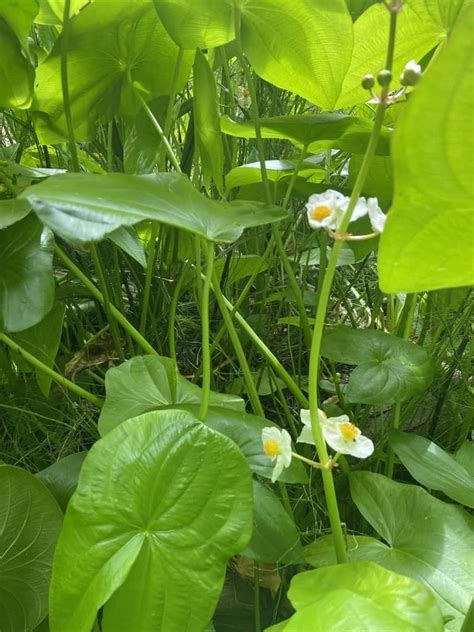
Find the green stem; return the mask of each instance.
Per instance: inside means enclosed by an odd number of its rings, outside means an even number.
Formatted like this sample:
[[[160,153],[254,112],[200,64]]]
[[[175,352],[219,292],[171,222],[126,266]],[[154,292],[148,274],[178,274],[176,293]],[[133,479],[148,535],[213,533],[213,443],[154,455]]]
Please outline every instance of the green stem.
[[[90,292],[95,299],[102,305],[104,305],[104,296],[90,280],[74,263],[60,247],[56,243],[55,248],[55,253],[63,262],[66,266],[83,284]],[[110,313],[115,319],[130,335],[145,352],[149,354],[157,355],[157,353],[151,345],[125,317],[113,304],[109,304]]]
[[[249,365],[230,314],[227,309],[216,272],[213,270],[212,288],[217,300],[218,305],[223,317],[226,328],[228,332],[239,362],[241,368],[253,411],[257,415],[264,417],[264,411],[260,401],[257,389],[251,373]]]
[[[202,391],[199,414],[199,419],[204,421],[206,417],[209,405],[210,390],[211,382],[211,358],[209,344],[210,333],[209,320],[209,300],[214,258],[214,247],[212,242],[205,242],[206,268],[205,277],[202,292],[201,317],[202,331],[202,364],[203,368]]]
[[[91,253],[95,269],[99,280],[99,284],[101,288],[103,297],[103,305],[106,316],[109,323],[113,341],[118,356],[121,362],[124,362],[125,360],[116,321],[112,316],[110,307],[111,303],[107,283],[105,276],[101,259],[96,244],[92,243],[91,246]]]
[[[2,341],[14,351],[18,353],[28,362],[38,370],[52,378],[55,382],[71,391],[72,392],[89,401],[99,408],[103,407],[103,400],[82,388],[55,371],[46,365],[18,344],[4,333],[0,333],[0,341]]]
[[[175,361],[177,360],[176,351],[175,332],[177,308],[181,289],[187,272],[190,266],[190,261],[188,260],[185,264],[176,283],[173,293],[169,311],[169,323],[168,334],[169,354]]]
[[[260,603],[260,575],[259,562],[254,562],[254,579],[255,583],[254,594],[254,614],[255,628],[255,632],[261,632],[261,626]]]
[[[76,172],[80,171],[78,156],[71,111],[68,81],[67,48],[69,39],[70,25],[69,17],[70,13],[71,0],[65,0],[63,16],[63,27],[61,35],[61,80],[63,100],[64,112],[68,134],[68,143],[71,156],[72,166],[72,170]]]
[[[146,328],[146,323],[149,307],[149,302],[153,277],[157,252],[157,246],[158,226],[157,222],[152,222],[149,249],[147,260],[147,264],[145,282],[139,329],[140,333],[144,335]]]
[[[324,465],[328,460],[328,454],[318,413],[318,384],[321,344],[330,293],[335,273],[338,257],[343,244],[343,240],[336,240],[332,249],[321,288],[313,333],[313,338],[311,348],[309,372],[309,403],[312,431],[320,462]],[[382,90],[371,135],[350,199],[349,203],[338,230],[339,234],[344,234],[347,230],[354,209],[359,198],[367,176],[371,161],[376,149],[382,127],[388,91],[388,86]],[[324,488],[336,555],[338,563],[347,562],[345,539],[340,520],[332,472],[330,469],[322,469],[322,475]],[[391,70],[395,40],[396,22],[397,12],[390,11],[390,31],[387,56],[386,69]]]

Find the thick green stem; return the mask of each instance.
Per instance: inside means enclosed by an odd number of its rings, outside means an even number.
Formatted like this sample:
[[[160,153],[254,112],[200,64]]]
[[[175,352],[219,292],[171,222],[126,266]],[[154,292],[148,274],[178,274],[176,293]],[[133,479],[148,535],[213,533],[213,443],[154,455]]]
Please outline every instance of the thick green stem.
[[[55,253],[63,262],[66,266],[83,284],[90,292],[93,297],[102,305],[104,305],[104,297],[100,291],[80,269],[74,263],[60,247],[56,243],[55,248]],[[130,335],[146,353],[157,355],[156,351],[151,345],[126,318],[113,304],[109,304],[110,313],[115,319]]]
[[[9,347],[14,351],[18,353],[28,362],[34,367],[43,373],[51,377],[55,382],[83,398],[89,401],[99,408],[103,407],[103,400],[82,388],[55,371],[46,365],[18,344],[4,333],[0,333],[0,341],[4,342]]]
[[[343,244],[343,240],[336,240],[333,246],[320,292],[311,348],[309,372],[309,402],[312,431],[320,462],[324,465],[328,460],[328,454],[318,413],[318,384],[321,344],[323,331],[331,289],[335,273],[338,257]],[[347,230],[352,214],[363,188],[368,173],[369,167],[377,146],[382,126],[388,91],[388,86],[382,90],[370,139],[350,199],[349,203],[338,230],[339,234],[344,234]],[[322,469],[322,475],[329,517],[337,560],[339,563],[347,561],[345,540],[339,515],[332,471]],[[390,32],[387,56],[386,69],[391,70],[395,40],[396,22],[397,12],[390,11]]]
[[[199,419],[204,421],[206,417],[209,405],[210,390],[211,382],[211,359],[209,343],[210,334],[209,317],[209,301],[214,259],[214,247],[211,241],[205,243],[206,266],[205,277],[202,292],[201,317],[202,333],[202,364],[203,368],[202,391],[199,414]]]
[[[68,134],[68,143],[71,156],[72,166],[72,170],[76,172],[80,171],[77,149],[75,138],[70,102],[68,82],[68,73],[67,54],[70,26],[70,12],[71,0],[65,0],[63,16],[63,27],[61,37],[61,80],[63,100],[64,112]]]

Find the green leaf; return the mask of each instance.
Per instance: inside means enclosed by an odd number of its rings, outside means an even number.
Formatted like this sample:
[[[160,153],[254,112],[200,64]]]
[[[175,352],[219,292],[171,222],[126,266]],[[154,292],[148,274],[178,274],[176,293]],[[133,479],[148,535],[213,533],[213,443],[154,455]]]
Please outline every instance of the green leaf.
[[[246,548],[240,554],[252,560],[267,563],[290,564],[303,563],[302,548],[298,531],[294,522],[274,492],[268,487],[254,480],[253,487],[254,512],[252,537]]]
[[[5,108],[28,108],[30,105],[33,91],[34,69],[28,60],[24,57],[20,43],[14,32],[4,20],[0,18],[0,55],[2,62],[0,65],[0,107]]]
[[[474,121],[471,110],[474,87],[474,59],[471,54],[474,8],[471,4],[464,12],[450,38],[433,61],[400,117],[394,138],[393,155],[395,182],[395,197],[380,244],[379,259],[380,285],[384,292],[409,292],[467,285],[474,283],[473,199],[474,195]]]
[[[200,158],[204,178],[205,186],[209,188],[212,178],[219,193],[223,196],[224,151],[219,123],[219,116],[216,84],[214,75],[204,54],[199,49],[195,56],[193,77],[194,81],[193,104],[195,131],[196,143]]]
[[[41,482],[28,472],[14,466],[0,465],[0,518],[1,532],[0,555],[0,619],[2,630],[31,632],[46,616],[48,611],[48,593],[54,549],[61,529],[62,513],[54,498]]]
[[[202,389],[179,374],[176,363],[171,358],[149,355],[147,356],[137,356],[106,372],[105,384],[106,390],[106,399],[99,418],[99,430],[102,436],[106,434],[124,421],[148,411],[172,405],[187,404],[200,404]],[[209,404],[213,406],[220,406],[242,410],[245,405],[241,397],[211,392]]]
[[[33,22],[38,12],[38,0],[23,0],[19,4],[17,0],[2,0],[0,7],[0,16],[12,30],[20,42],[25,51],[28,49],[28,37]]]
[[[338,149],[352,153],[361,153],[365,152],[374,124],[369,120],[343,114],[331,112],[308,116],[304,115],[269,117],[260,119],[262,138],[287,139],[299,148],[306,147],[309,153],[318,153],[332,149]],[[235,121],[226,116],[220,118],[221,132],[235,137],[256,138],[255,127],[251,121]],[[376,154],[387,155],[391,149],[389,143],[391,133],[389,129],[384,127],[377,145]]]
[[[424,632],[428,630],[435,632],[442,632],[444,628],[441,613],[430,590],[412,579],[391,572],[372,562],[344,564],[300,573],[293,578],[288,595],[297,611],[283,629],[287,632],[323,632],[328,629],[327,620],[331,621],[330,629],[339,632],[377,632],[382,630],[386,632]]]
[[[345,393],[348,401],[356,403],[379,404],[388,404],[403,401],[427,389],[434,377],[434,367],[431,359],[422,348],[412,343],[381,331],[373,330],[352,329],[344,327],[337,327],[324,336],[322,344],[322,355],[336,362],[359,366],[352,372]]]
[[[123,226],[108,234],[108,238],[117,246],[146,269],[147,263],[143,245],[136,232],[132,227]]]
[[[27,199],[42,221],[56,233],[69,241],[97,241],[121,226],[132,225],[145,219],[159,221],[194,233],[210,240],[231,242],[238,238],[245,228],[278,221],[286,217],[286,212],[282,208],[255,202],[223,202],[212,200],[199,193],[184,174],[162,173],[155,175],[136,176],[118,173],[102,174],[69,174],[56,176],[26,189],[20,196]]]
[[[474,477],[474,442],[470,441],[465,441],[461,446],[457,452],[455,458],[458,463],[465,469],[467,470],[472,477]]]
[[[35,20],[37,24],[58,26],[62,24],[64,12],[64,6],[65,0],[39,0],[40,5],[39,12]],[[89,2],[89,0],[71,0],[70,13],[71,17]]]
[[[26,200],[17,198],[0,200],[0,230],[5,228],[21,220],[28,215],[31,209],[30,205]]]
[[[70,499],[77,486],[80,471],[84,460],[88,451],[84,451],[66,456],[50,466],[34,474],[50,491],[57,501],[63,512],[65,512]]]
[[[15,341],[44,364],[50,368],[54,365],[61,338],[65,308],[64,304],[59,303],[55,303],[51,311],[38,323],[32,327],[25,330],[13,337]],[[51,377],[38,369],[35,369],[36,379],[41,392],[48,398],[52,381]]]
[[[414,479],[429,489],[441,491],[449,497],[458,502],[469,507],[474,508],[474,477],[450,455],[434,443],[419,435],[409,434],[393,429],[390,433],[390,442],[395,452]]]
[[[232,3],[221,0],[194,0],[190,2],[186,0],[153,0],[157,12],[167,31],[178,45],[185,49],[208,48],[220,46],[234,39],[234,20]]]
[[[352,44],[352,21],[344,0],[302,0],[292,3],[290,11],[287,0],[257,0],[259,2],[243,3],[241,7],[241,35],[243,48],[256,72],[264,79],[280,88],[294,92],[320,107],[333,110],[341,88],[342,82],[350,64]]]
[[[170,95],[178,52],[178,48],[168,35],[150,3],[146,0],[122,1],[95,0],[71,19],[67,50],[69,86],[72,119],[75,128],[76,140],[88,139],[93,133],[96,122],[99,117],[109,120],[119,112],[123,115],[134,115],[139,107],[134,91],[130,86],[130,81],[137,84],[149,100],[161,95]],[[59,35],[50,56],[37,68],[35,98],[32,107],[37,124],[37,130],[43,143],[59,142],[67,138],[65,115],[63,104],[60,70],[62,39]],[[194,53],[186,52],[183,57],[177,87],[180,91],[188,79]]]
[[[396,483],[381,475],[368,472],[357,472],[350,475],[351,495],[359,510],[369,523],[386,542],[388,547],[381,542],[378,551],[372,546],[366,557],[375,561],[387,568],[413,578],[429,586],[437,597],[444,616],[456,618],[447,626],[447,630],[458,630],[462,619],[469,607],[474,576],[474,557],[471,543],[474,524],[473,518],[460,507],[445,503],[431,496],[421,487]]]
[[[210,620],[223,584],[227,560],[247,544],[251,531],[251,484],[249,470],[239,450],[231,441],[196,421],[185,412],[168,410],[150,413],[126,422],[95,444],[84,461],[77,489],[69,504],[55,557],[50,602],[50,632],[89,632],[98,610],[105,603],[103,632],[128,632],[132,630],[153,630],[165,632],[201,631]]]
[[[16,332],[29,328],[41,321],[52,308],[54,297],[54,283],[52,274],[53,242],[50,231],[44,228],[33,214],[0,231],[0,271],[2,283],[0,285],[0,330]]]
[[[463,0],[410,0],[404,3],[403,10],[397,15],[397,20],[393,68],[393,82],[390,89],[395,89],[400,86],[399,77],[406,63],[412,59],[419,60],[445,39],[456,17]],[[368,97],[368,92],[361,87],[361,79],[368,73],[376,74],[385,67],[386,60],[390,18],[383,3],[377,3],[362,14],[354,23],[354,45],[352,59],[334,109],[365,102]]]

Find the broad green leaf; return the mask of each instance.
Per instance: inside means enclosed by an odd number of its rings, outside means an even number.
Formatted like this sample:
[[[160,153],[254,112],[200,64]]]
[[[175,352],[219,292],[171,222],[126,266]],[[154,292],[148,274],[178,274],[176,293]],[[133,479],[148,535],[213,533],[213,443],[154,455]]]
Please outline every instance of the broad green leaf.
[[[299,148],[306,147],[309,153],[318,153],[331,149],[339,149],[352,153],[361,153],[365,152],[374,123],[366,119],[333,112],[308,116],[304,115],[269,117],[260,120],[262,138],[287,139]],[[220,118],[221,132],[235,137],[256,138],[255,125],[249,121],[236,121],[226,116]],[[376,151],[378,155],[386,155],[390,152],[390,129],[383,127]]]
[[[12,466],[0,465],[0,523],[1,527],[0,552],[0,624],[2,630],[14,632],[30,632],[46,617],[48,610],[48,590],[54,551],[62,523],[62,513],[56,501],[42,483],[27,471]]]
[[[405,433],[398,430],[391,430],[390,435],[390,442],[395,452],[414,479],[429,489],[441,491],[450,498],[462,504],[474,508],[474,477],[449,454],[434,443],[419,435]]]
[[[262,444],[262,429],[271,426],[280,427],[270,421],[258,416],[249,414],[235,408],[231,409],[214,405],[209,408],[205,421],[206,425],[232,439],[239,447],[246,458],[250,469],[259,476],[271,479],[274,463],[263,453]],[[289,467],[284,469],[279,478],[281,482],[293,484],[297,483],[304,484],[308,483],[308,477],[304,466],[301,461],[293,459]],[[187,405],[179,404],[179,408],[188,411],[198,418],[199,406],[195,405]]]
[[[278,221],[286,217],[286,212],[282,208],[255,202],[223,202],[212,200],[199,193],[184,175],[171,173],[161,173],[156,175],[136,176],[117,173],[103,175],[89,174],[69,174],[56,176],[27,189],[19,196],[27,199],[42,221],[63,238],[73,241],[97,241],[121,226],[132,225],[145,219],[159,221],[194,233],[211,240],[231,242],[238,238],[245,228]]]
[[[63,20],[65,0],[39,0],[39,12],[34,21],[38,24],[58,26],[62,24]],[[71,0],[70,13],[71,17],[87,4],[88,4],[89,0]]]
[[[64,304],[59,303],[55,303],[49,313],[38,323],[32,327],[25,330],[14,336],[15,341],[49,368],[53,368],[58,350],[61,338],[65,308]],[[41,392],[48,398],[52,381],[51,377],[38,369],[35,369],[36,379]]]
[[[442,616],[433,595],[429,589],[416,581],[385,569],[375,563],[362,561],[355,563],[338,565],[300,573],[292,579],[288,595],[297,612],[291,618],[283,629],[287,632],[323,632],[328,629],[328,619],[331,623],[330,628],[338,632],[398,632],[402,630],[408,632],[442,632],[444,629]]]
[[[462,15],[457,26],[410,99],[398,122],[393,145],[395,197],[380,244],[379,259],[380,287],[386,292],[409,292],[467,285],[474,283],[474,179],[474,120],[472,116],[472,95],[474,91],[474,58],[471,54],[474,8],[471,4]]]
[[[123,250],[127,254],[135,260],[144,268],[146,268],[147,262],[143,245],[133,227],[123,226],[108,234],[108,238],[117,246]]]
[[[106,399],[99,418],[99,429],[102,437],[124,421],[148,411],[176,404],[200,404],[202,389],[179,374],[176,363],[171,358],[150,355],[146,356],[137,356],[106,372]],[[241,397],[211,392],[209,405],[242,410],[245,405]]]
[[[341,87],[343,79],[349,67],[352,47],[352,22],[344,0],[300,0],[291,4],[291,10],[286,0],[259,0],[255,2],[243,2],[241,8],[241,35],[243,49],[255,70],[262,78],[280,88],[291,91],[325,109],[334,109]]]
[[[33,67],[23,54],[20,42],[14,32],[0,15],[0,57],[2,61],[0,65],[0,107],[5,108],[28,108],[30,105],[33,91],[34,71]]]
[[[464,0],[407,0],[397,17],[397,21],[393,68],[393,89],[400,86],[399,77],[406,63],[412,59],[419,60],[445,39],[453,24]],[[389,32],[390,17],[383,3],[376,3],[361,15],[354,24],[354,45],[352,59],[336,103],[333,109],[342,108],[367,101],[369,93],[361,87],[361,81],[366,73],[376,74],[385,67]]]
[[[29,328],[41,321],[52,308],[54,297],[54,283],[52,274],[53,242],[51,232],[42,226],[33,214],[0,231],[0,330],[16,332]]]
[[[209,188],[212,179],[221,195],[223,195],[224,152],[220,130],[216,83],[214,75],[204,54],[199,50],[197,50],[193,70],[194,89],[193,94],[193,108],[196,143],[200,158],[204,178],[205,186]]]
[[[268,487],[254,480],[253,485],[253,492],[254,510],[252,538],[245,549],[240,554],[246,557],[259,562],[284,564],[295,564],[303,562],[303,553],[298,531],[294,522],[274,492]]]
[[[388,545],[381,543],[378,551],[372,546],[366,557],[392,570],[411,577],[430,587],[437,597],[444,616],[451,616],[455,619],[447,626],[447,630],[459,630],[460,622],[469,607],[474,579],[474,555],[472,546],[473,518],[460,507],[445,503],[431,496],[419,486],[396,483],[381,475],[368,472],[351,473],[350,480],[352,498],[361,513]]]
[[[455,458],[457,463],[461,464],[462,467],[467,470],[472,477],[474,477],[474,442],[470,441],[465,441],[461,446],[457,452]]]
[[[28,36],[33,22],[38,12],[38,0],[21,0],[20,4],[18,0],[2,0],[0,7],[0,19],[4,20],[15,34],[22,46],[24,50],[28,50]]]
[[[115,114],[134,115],[139,107],[134,91],[130,86],[130,81],[136,83],[147,100],[170,93],[179,49],[168,35],[158,18],[150,2],[143,0],[116,0],[112,3],[107,0],[96,0],[71,19],[67,53],[71,111],[77,141],[91,137],[98,117],[110,120]],[[37,129],[44,143],[59,142],[67,137],[62,94],[60,69],[62,40],[60,35],[51,53],[37,69],[35,97],[32,108],[37,122]],[[193,54],[186,52],[183,57],[177,85],[179,91],[183,87],[189,76]]]
[[[185,412],[168,410],[153,412],[125,422],[93,446],[83,464],[77,489],[69,503],[55,557],[50,602],[50,632],[89,632],[98,609],[105,604],[103,632],[129,632],[133,630],[153,630],[165,632],[201,631],[210,620],[223,584],[227,560],[247,544],[251,533],[252,501],[250,474],[244,459],[233,442],[196,421]]]
[[[322,355],[336,362],[357,365],[351,374],[345,394],[348,400],[355,403],[386,404],[403,401],[428,388],[434,376],[434,367],[431,359],[422,348],[412,343],[381,331],[373,330],[352,329],[344,327],[338,327],[323,336]]]
[[[64,513],[70,499],[77,486],[80,471],[84,460],[87,454],[87,451],[71,454],[63,458],[44,469],[34,475],[48,488],[55,498]]]
[[[21,220],[28,215],[31,209],[30,205],[26,200],[17,198],[0,200],[0,230],[5,228]]]
[[[185,49],[208,48],[220,46],[234,39],[234,19],[232,2],[225,0],[173,0],[153,0],[157,12],[167,31],[178,45]]]

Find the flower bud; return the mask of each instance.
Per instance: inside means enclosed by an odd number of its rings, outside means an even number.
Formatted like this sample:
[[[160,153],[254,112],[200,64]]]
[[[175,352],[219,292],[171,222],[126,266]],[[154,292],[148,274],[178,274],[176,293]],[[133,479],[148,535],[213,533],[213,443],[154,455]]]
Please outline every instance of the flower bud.
[[[415,86],[418,82],[422,75],[421,66],[417,64],[415,60],[410,60],[406,65],[400,77],[400,83],[404,86]]]
[[[392,79],[392,73],[388,70],[382,70],[378,73],[377,77],[377,81],[381,87],[388,87]]]
[[[374,75],[369,73],[364,76],[361,83],[362,87],[367,90],[371,90],[374,87],[375,83],[375,79]]]

